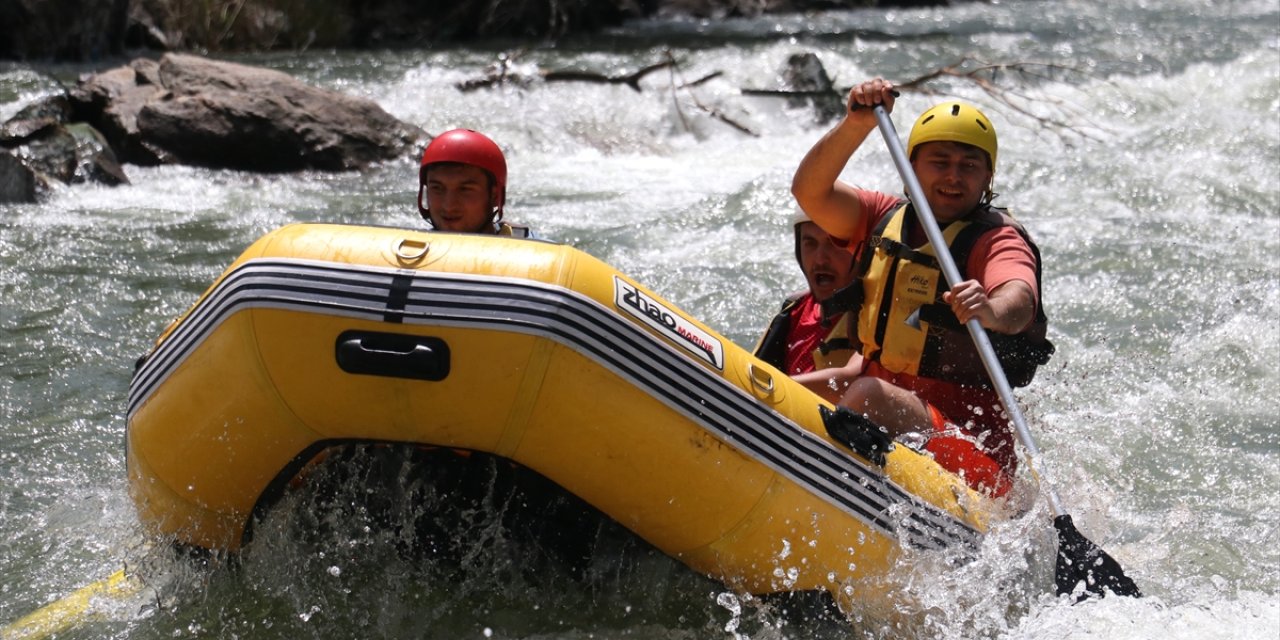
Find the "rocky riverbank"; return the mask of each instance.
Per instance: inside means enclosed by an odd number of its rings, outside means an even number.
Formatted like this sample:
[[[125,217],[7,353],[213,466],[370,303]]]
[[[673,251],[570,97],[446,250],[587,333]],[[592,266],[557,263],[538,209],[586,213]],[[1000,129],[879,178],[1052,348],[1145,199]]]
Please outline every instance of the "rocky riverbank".
[[[555,39],[617,25],[624,21],[659,16],[724,17],[824,9],[940,5],[951,4],[953,0],[459,0],[447,3],[425,3],[412,0],[210,0],[199,2],[180,0],[7,0],[0,4],[0,59],[90,61],[141,50],[202,52],[301,49],[312,47],[360,48],[395,46],[428,46],[493,38]]]

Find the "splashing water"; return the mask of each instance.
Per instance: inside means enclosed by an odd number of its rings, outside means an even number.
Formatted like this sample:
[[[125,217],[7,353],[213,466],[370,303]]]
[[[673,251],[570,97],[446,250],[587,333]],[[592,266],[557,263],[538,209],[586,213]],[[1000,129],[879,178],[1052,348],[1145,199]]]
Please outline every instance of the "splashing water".
[[[66,637],[445,637],[846,638],[881,638],[1275,638],[1280,630],[1280,282],[1280,10],[1272,0],[1087,3],[1078,1],[971,3],[940,9],[831,12],[759,19],[629,25],[606,36],[528,53],[523,63],[621,73],[654,62],[669,46],[688,79],[724,71],[690,95],[654,74],[638,93],[624,87],[555,83],[463,93],[453,83],[479,75],[495,54],[490,49],[272,54],[242,60],[288,70],[310,82],[373,98],[397,116],[433,132],[464,125],[490,133],[509,152],[511,217],[616,265],[741,345],[751,346],[786,292],[802,287],[787,227],[790,174],[824,129],[807,110],[741,94],[741,88],[772,88],[787,54],[814,51],[843,87],[872,74],[903,80],[969,55],[990,61],[1041,60],[1079,69],[1031,83],[1025,114],[1005,107],[959,79],[934,86],[983,105],[1002,136],[997,190],[1045,251],[1045,300],[1058,355],[1020,396],[1044,454],[1043,462],[1081,530],[1118,559],[1147,595],[1143,599],[1109,598],[1073,605],[1050,594],[1055,541],[1043,501],[1032,493],[1018,499],[1029,511],[996,524],[969,562],[908,552],[899,571],[871,586],[914,603],[851,611],[849,620],[805,599],[753,598],[701,577],[605,523],[595,530],[594,553],[575,569],[511,534],[511,494],[497,490],[452,511],[454,535],[432,532],[430,483],[406,471],[401,459],[358,453],[357,464],[288,497],[256,526],[254,541],[240,558],[181,559],[139,532],[124,481],[123,406],[133,361],[242,249],[266,231],[297,220],[416,226],[414,157],[356,174],[257,175],[182,167],[127,167],[131,187],[65,187],[38,205],[0,205],[0,586],[0,622],[9,622],[127,564],[149,583],[145,594],[120,602]],[[25,67],[0,66],[0,118],[57,88]],[[847,181],[890,192],[902,189],[885,150],[869,142],[845,171]],[[895,114],[900,132],[934,98],[907,93]],[[760,137],[748,137],[703,112],[690,96],[750,126]],[[1077,132],[1043,130],[1034,118],[1068,117]],[[787,577],[787,549],[780,540],[775,568]],[[78,68],[50,71],[71,80]]]

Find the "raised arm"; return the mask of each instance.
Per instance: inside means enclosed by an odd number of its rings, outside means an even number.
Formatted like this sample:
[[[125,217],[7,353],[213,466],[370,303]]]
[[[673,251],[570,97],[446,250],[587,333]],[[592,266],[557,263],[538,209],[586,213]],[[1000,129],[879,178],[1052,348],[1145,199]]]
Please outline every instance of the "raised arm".
[[[877,77],[852,88],[847,99],[847,110],[840,122],[814,145],[801,161],[793,178],[792,192],[797,202],[814,221],[828,233],[839,238],[847,239],[856,235],[862,227],[862,218],[865,214],[853,186],[839,180],[839,176],[854,153],[877,126],[873,111],[869,107],[882,103],[888,111],[892,110],[894,100],[892,83]]]

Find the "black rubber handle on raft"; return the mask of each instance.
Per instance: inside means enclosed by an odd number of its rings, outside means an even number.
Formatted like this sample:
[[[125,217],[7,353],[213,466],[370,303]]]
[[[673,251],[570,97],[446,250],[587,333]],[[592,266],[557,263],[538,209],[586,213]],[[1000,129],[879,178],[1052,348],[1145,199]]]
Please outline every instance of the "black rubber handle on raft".
[[[834,411],[824,405],[819,407],[821,417],[828,434],[835,440],[845,445],[859,455],[877,465],[883,467],[886,461],[885,455],[893,446],[892,441],[884,431],[863,415],[854,412],[844,407],[837,407]]]
[[[440,381],[448,376],[450,369],[450,350],[448,344],[440,338],[389,333],[351,330],[338,335],[335,346],[335,359],[340,368],[348,373],[433,381]]]

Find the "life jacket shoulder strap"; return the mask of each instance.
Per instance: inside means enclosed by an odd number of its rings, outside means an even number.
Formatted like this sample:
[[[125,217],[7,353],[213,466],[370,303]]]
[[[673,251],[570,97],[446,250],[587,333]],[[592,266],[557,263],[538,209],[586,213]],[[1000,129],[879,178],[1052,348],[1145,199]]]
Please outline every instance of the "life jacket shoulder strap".
[[[774,316],[752,354],[780,370],[784,369],[787,350],[787,337],[790,332],[790,315],[808,291],[797,291],[785,299],[778,313]]]
[[[498,225],[497,235],[506,236],[517,238],[530,238],[532,234],[530,227],[501,221]]]

